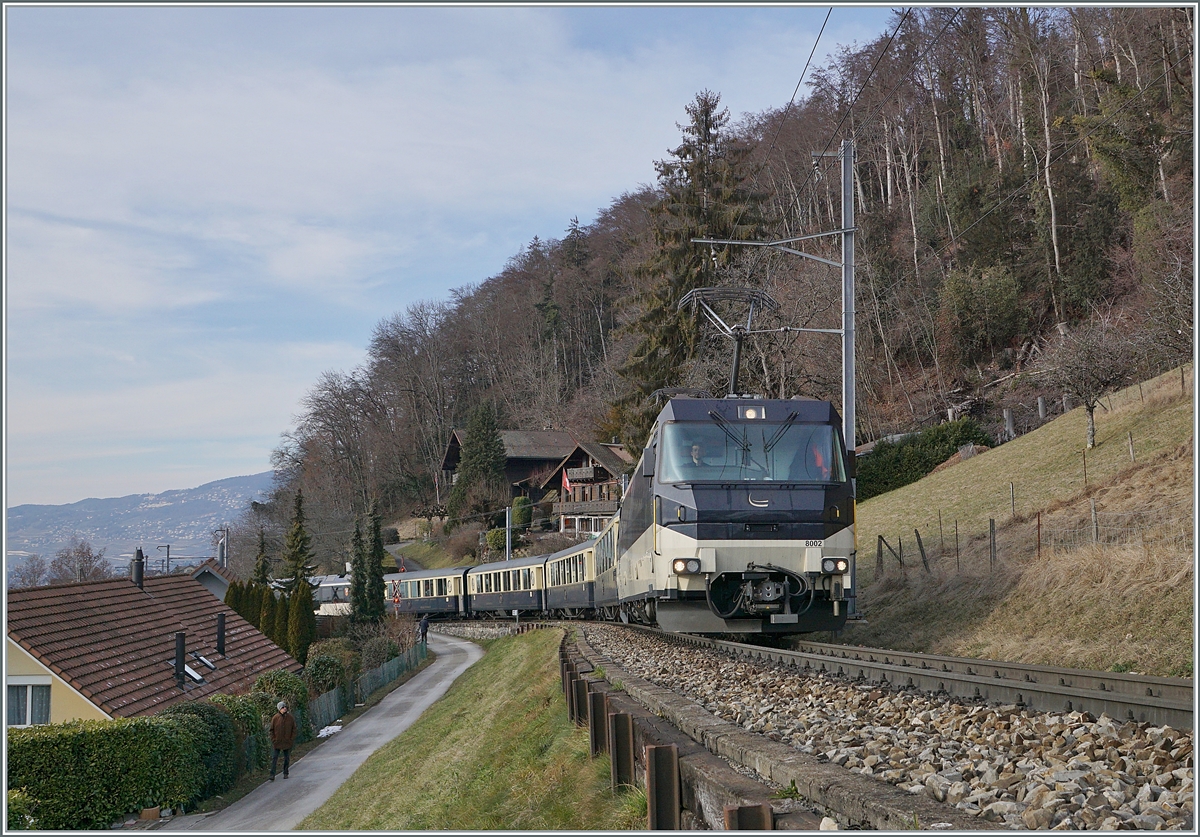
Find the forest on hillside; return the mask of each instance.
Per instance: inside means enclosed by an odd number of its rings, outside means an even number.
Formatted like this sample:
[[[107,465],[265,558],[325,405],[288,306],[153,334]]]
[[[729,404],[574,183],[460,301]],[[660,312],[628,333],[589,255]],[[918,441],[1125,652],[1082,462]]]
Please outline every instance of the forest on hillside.
[[[937,424],[953,409],[994,429],[1002,406],[1027,405],[1035,393],[1058,397],[1047,362],[1065,334],[1103,324],[1107,349],[1126,377],[1170,367],[1192,356],[1194,8],[915,8],[895,13],[887,30],[869,43],[842,49],[808,75],[810,95],[761,113],[732,117],[717,91],[703,90],[681,107],[680,144],[656,164],[658,183],[617,196],[586,226],[571,218],[560,238],[535,237],[495,275],[387,316],[376,325],[363,366],[322,374],[303,400],[297,424],[274,454],[278,482],[271,502],[253,505],[235,525],[231,564],[252,563],[260,531],[280,543],[295,490],[303,490],[317,554],[329,568],[340,566],[354,521],[376,499],[388,519],[431,506],[440,492],[434,479],[451,432],[488,403],[502,428],[565,429],[584,439],[620,439],[631,451],[640,448],[657,407],[650,393],[671,385],[728,391],[730,344],[678,301],[693,287],[747,287],[768,292],[780,307],[758,314],[754,327],[838,328],[841,320],[840,273],[835,267],[762,247],[698,246],[692,238],[774,241],[839,229],[841,213],[837,151],[845,139],[855,143],[855,205],[857,228],[857,442]],[[789,330],[747,338],[740,389],[773,397],[810,396],[840,402],[841,350],[837,336]],[[804,251],[837,262],[838,236],[804,240]]]

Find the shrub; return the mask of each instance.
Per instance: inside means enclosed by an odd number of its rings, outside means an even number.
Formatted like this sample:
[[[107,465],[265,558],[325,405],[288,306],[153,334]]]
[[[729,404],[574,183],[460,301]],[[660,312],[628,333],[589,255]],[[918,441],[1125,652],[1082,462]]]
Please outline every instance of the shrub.
[[[314,643],[309,650],[310,659],[315,656],[331,656],[338,660],[345,672],[346,681],[352,680],[361,671],[361,657],[355,643],[346,635]],[[348,631],[351,626],[347,626]]]
[[[238,774],[238,737],[234,720],[228,710],[219,704],[207,701],[184,701],[171,705],[158,714],[169,717],[192,716],[199,718],[205,726],[205,732],[199,742],[199,755],[204,767],[205,781],[198,799],[203,799],[230,789],[235,784]]]
[[[528,527],[532,518],[532,507],[530,498],[526,497],[518,497],[513,499],[511,521],[513,527]]]
[[[22,789],[10,789],[7,793],[7,830],[24,830],[38,828],[38,823],[36,817],[37,801]]]
[[[296,718],[298,729],[297,743],[302,743],[312,739],[313,735],[310,722],[308,704],[309,697],[307,685],[301,677],[285,669],[265,673],[257,678],[252,688],[252,693],[265,693],[273,698],[268,702],[270,714],[275,713],[275,704],[281,699],[287,701],[290,709]]]
[[[368,671],[377,668],[400,654],[399,644],[384,636],[377,636],[366,641],[363,646],[362,657],[364,670]]]
[[[445,547],[446,552],[457,562],[469,559],[473,560],[476,556],[478,547],[478,535],[482,528],[474,524],[459,525],[447,539]]]
[[[331,655],[310,655],[304,673],[313,694],[320,695],[338,688],[347,680],[347,673],[339,659]]]
[[[502,528],[498,528],[489,530],[486,535],[486,541],[489,549],[495,551],[504,551],[506,542],[506,530]]]
[[[215,694],[209,698],[211,702],[226,709],[233,720],[237,736],[238,757],[236,766],[238,775],[265,767],[270,754],[269,737],[266,733],[265,726],[268,710],[258,698],[264,696]]]
[[[398,529],[395,527],[384,527],[381,531],[383,542],[386,545],[391,545],[398,544],[400,540]]]
[[[207,732],[205,722],[197,716],[163,716],[60,723],[8,729],[8,784],[37,801],[37,826],[43,829],[106,828],[129,812],[155,805],[179,807],[201,797],[205,779],[200,745]]]
[[[992,446],[995,442],[970,417],[953,422],[948,422],[932,427],[894,443],[883,441],[878,443],[870,454],[861,458],[857,465],[857,500],[860,502],[919,480],[952,456],[961,447],[969,443]]]

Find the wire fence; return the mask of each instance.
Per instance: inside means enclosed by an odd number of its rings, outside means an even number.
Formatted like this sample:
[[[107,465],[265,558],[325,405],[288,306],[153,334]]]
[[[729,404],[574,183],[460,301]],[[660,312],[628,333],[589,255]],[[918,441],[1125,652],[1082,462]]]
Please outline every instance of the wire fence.
[[[873,579],[881,579],[890,567],[917,567],[929,572],[950,568],[952,572],[976,571],[980,566],[990,571],[998,560],[1065,552],[1093,546],[1124,546],[1187,553],[1194,549],[1193,505],[1189,500],[1175,504],[1131,513],[1098,512],[1092,504],[1088,521],[1076,525],[1051,527],[1042,525],[1040,514],[998,527],[996,519],[990,519],[982,530],[961,528],[959,520],[947,521],[944,528],[940,520],[925,529],[914,528],[906,534],[876,535]],[[860,553],[860,566],[867,557]]]
[[[1171,506],[1132,513],[1109,513],[1093,511],[1089,522],[1075,527],[1047,527],[1043,529],[1043,546],[1051,551],[1062,552],[1093,545],[1109,545],[1190,549],[1194,543],[1194,530],[1190,503],[1181,503]]]
[[[309,701],[309,717],[315,732],[335,721],[356,704],[363,703],[368,696],[378,689],[391,683],[407,672],[417,667],[428,656],[425,643],[417,643],[414,647],[376,668],[364,673],[348,687],[340,686]]]

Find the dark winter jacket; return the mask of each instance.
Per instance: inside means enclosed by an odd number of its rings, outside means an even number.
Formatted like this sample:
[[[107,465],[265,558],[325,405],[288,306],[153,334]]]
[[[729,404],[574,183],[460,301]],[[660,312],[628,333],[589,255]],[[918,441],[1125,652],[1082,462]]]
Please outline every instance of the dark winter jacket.
[[[290,750],[293,746],[298,731],[295,719],[291,713],[277,712],[272,718],[270,727],[272,745],[275,749],[284,750]]]

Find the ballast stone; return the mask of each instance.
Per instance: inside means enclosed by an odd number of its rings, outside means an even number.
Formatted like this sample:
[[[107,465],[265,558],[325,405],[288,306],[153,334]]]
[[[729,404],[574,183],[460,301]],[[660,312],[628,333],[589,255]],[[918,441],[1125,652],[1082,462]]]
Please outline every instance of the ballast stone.
[[[808,672],[765,661],[743,659],[605,626],[587,627],[588,642],[636,675],[686,695],[715,716],[765,733],[765,737],[856,772],[951,805],[966,814],[982,817],[990,807],[998,823],[1028,828],[1027,817],[1054,830],[1110,829],[1115,821],[1130,829],[1135,816],[1155,818],[1167,829],[1191,829],[1194,819],[1193,733],[1079,713],[1034,713],[1015,706],[996,707],[942,699],[909,690],[890,692],[881,686],[856,684],[825,673]]]

